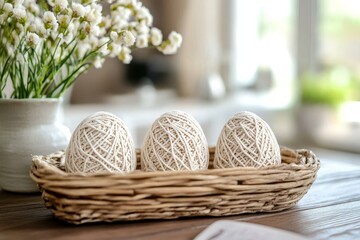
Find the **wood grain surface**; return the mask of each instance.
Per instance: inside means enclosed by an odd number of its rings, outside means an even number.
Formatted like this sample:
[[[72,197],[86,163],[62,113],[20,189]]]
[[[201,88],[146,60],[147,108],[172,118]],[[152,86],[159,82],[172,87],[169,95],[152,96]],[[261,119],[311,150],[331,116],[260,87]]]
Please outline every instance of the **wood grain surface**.
[[[214,222],[221,219],[250,222],[265,225],[298,233],[313,239],[333,239],[337,240],[360,239],[360,155],[338,152],[326,151],[319,149],[314,149],[321,161],[322,165],[317,179],[311,189],[305,196],[294,208],[278,213],[260,213],[218,218],[214,217],[194,218],[188,218],[173,220],[139,221],[129,222],[107,223],[88,224],[76,226],[62,222],[54,218],[49,210],[45,209],[40,194],[16,194],[0,191],[0,239],[75,239],[79,240],[86,239],[167,239],[175,240],[180,239],[192,239],[209,225]]]

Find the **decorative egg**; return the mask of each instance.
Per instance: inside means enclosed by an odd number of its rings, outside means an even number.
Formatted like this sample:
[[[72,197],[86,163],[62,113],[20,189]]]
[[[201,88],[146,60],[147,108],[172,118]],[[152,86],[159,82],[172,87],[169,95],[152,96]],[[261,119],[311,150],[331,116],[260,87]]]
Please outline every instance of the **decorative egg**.
[[[127,128],[120,118],[110,113],[104,112],[98,112],[85,118],[77,127],[73,133],[65,153],[65,171],[72,173],[91,173],[108,172],[127,173],[136,169],[136,156],[134,144],[131,136]]]
[[[167,171],[190,170],[200,170],[208,168],[209,158],[209,153],[208,146],[204,132],[198,122],[190,115],[181,111],[171,111],[160,116],[152,125],[145,137],[141,154],[141,168],[145,171]]]
[[[255,114],[250,112],[241,112],[236,114],[227,121],[220,134],[215,151],[214,164],[214,168],[252,167],[258,168],[270,165],[281,164],[281,159],[280,148],[273,132],[269,126],[265,121]]]

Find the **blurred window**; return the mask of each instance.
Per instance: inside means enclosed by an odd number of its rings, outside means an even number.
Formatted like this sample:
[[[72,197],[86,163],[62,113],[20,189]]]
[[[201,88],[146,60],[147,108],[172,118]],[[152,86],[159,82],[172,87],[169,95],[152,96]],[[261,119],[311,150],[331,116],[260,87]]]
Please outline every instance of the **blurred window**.
[[[354,72],[354,74],[360,74],[360,1],[348,0],[321,0],[319,6],[320,19],[319,20],[319,60],[323,67],[332,67],[340,65],[345,67]]]
[[[329,78],[329,83],[334,80],[343,90],[346,95],[343,103],[342,111],[347,113],[342,115],[345,122],[356,122],[360,124],[360,111],[359,107],[360,95],[360,16],[360,1],[356,0],[321,0],[319,6],[319,61],[319,72],[330,72],[333,79]],[[348,113],[350,108],[352,113],[350,116]]]
[[[341,107],[342,118],[344,122],[348,122],[360,124],[359,100],[360,84],[360,8],[360,1],[346,0],[321,0],[319,4],[319,57],[320,67],[319,71],[324,72],[334,72],[341,73],[336,76],[336,80],[338,84],[343,86],[346,84],[352,89],[351,93]],[[330,84],[331,79],[328,80]],[[340,69],[343,71],[338,71]]]
[[[294,35],[296,30],[294,26],[294,1],[290,0],[275,0],[269,1],[263,0],[245,1],[233,0],[233,29],[232,33],[234,39],[233,44],[234,53],[230,72],[232,87],[239,88],[262,94],[270,94],[269,98],[270,102],[262,103],[274,107],[278,105],[289,105],[293,99],[292,86],[294,78],[294,55],[295,51],[294,40]]]
[[[360,1],[348,0],[256,0],[252,1],[232,0],[232,45],[230,49],[234,49],[230,66],[230,89],[241,89],[239,96],[253,96],[242,102],[249,104],[256,102],[258,106],[268,109],[291,108],[297,100],[313,105],[326,104],[331,105],[333,113],[338,114],[325,124],[321,124],[323,131],[315,134],[321,144],[333,147],[342,147],[343,149],[360,151],[360,83]],[[321,114],[317,112],[311,118]],[[259,97],[267,94],[266,98]]]

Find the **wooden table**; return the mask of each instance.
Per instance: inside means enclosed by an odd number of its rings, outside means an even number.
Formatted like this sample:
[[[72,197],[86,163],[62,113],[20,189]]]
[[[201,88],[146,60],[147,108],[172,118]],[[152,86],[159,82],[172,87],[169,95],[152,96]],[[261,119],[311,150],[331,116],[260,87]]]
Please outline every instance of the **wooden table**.
[[[209,225],[218,220],[223,219],[256,223],[287,230],[302,234],[312,239],[360,239],[360,155],[313,149],[321,160],[322,164],[318,177],[311,189],[301,201],[292,209],[278,213],[247,214],[243,215],[219,218],[191,218],[174,220],[125,222],[90,224],[79,226],[73,226],[55,219],[44,206],[39,194],[27,195],[13,194],[0,191],[0,239],[75,239],[79,240],[88,239],[192,239]]]

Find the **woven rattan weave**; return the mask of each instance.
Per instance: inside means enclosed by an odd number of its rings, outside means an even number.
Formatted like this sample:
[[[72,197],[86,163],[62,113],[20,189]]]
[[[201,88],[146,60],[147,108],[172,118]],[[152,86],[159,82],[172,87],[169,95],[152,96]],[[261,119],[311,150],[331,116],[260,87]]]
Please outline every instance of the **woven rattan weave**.
[[[281,148],[282,164],[259,168],[244,168],[212,169],[212,163],[214,155],[214,148],[210,148],[210,169],[198,171],[160,172],[144,172],[137,170],[131,174],[123,175],[110,173],[106,174],[92,174],[86,175],[65,173],[64,168],[64,153],[60,152],[46,156],[34,156],[30,174],[32,178],[38,185],[47,208],[51,210],[57,218],[71,223],[78,224],[103,221],[107,222],[146,219],[168,219],[191,216],[221,216],[260,212],[274,212],[284,210],[292,207],[304,196],[314,181],[320,165],[318,158],[309,150],[294,150],[287,148]],[[139,169],[140,155],[138,150],[137,155]]]

